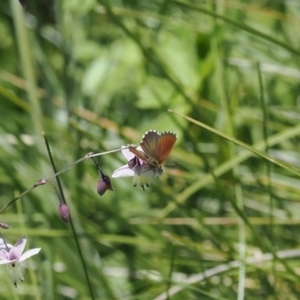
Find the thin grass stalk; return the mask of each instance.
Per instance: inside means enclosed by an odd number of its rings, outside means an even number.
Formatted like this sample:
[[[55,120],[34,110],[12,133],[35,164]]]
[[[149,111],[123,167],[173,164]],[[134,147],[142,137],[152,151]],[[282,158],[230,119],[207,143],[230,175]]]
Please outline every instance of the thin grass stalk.
[[[26,112],[30,112],[30,105],[24,101],[19,97],[14,94],[11,90],[5,87],[0,85],[0,94],[5,97],[5,98],[13,103],[13,104]]]
[[[71,217],[70,220],[71,228],[73,235],[76,244],[78,253],[83,269],[91,299],[95,300],[92,287],[91,284],[88,273],[87,266],[84,259],[83,252],[81,248],[76,230]],[[54,173],[58,173],[57,172],[54,161],[52,155],[49,143],[47,139],[46,135],[44,135],[44,138],[47,151]],[[59,177],[60,176],[56,176],[56,179],[60,193],[61,196],[64,202],[65,204],[66,202],[61,183]]]
[[[21,64],[26,84],[28,98],[30,105],[31,121],[32,121],[35,137],[35,142],[39,150],[42,151],[42,146],[41,139],[39,138],[42,132],[43,125],[42,124],[42,114],[38,97],[34,68],[34,65],[32,56],[32,52],[30,49],[30,41],[28,31],[25,23],[23,10],[18,1],[11,0],[11,6],[15,27],[17,42],[21,60]]]
[[[262,238],[256,231],[252,225],[249,221],[244,211],[240,209],[234,199],[224,186],[223,186],[218,178],[212,173],[212,175],[214,178],[218,186],[218,188],[229,202],[230,202],[234,210],[245,223],[251,231],[253,234],[254,238],[258,243],[261,249],[265,249],[270,252],[271,252],[274,258],[278,259],[278,257],[268,237],[266,237]],[[281,264],[285,267],[287,272],[296,279],[298,276],[294,270],[290,267],[286,261],[282,260],[280,260]]]
[[[269,151],[268,135],[267,124],[268,120],[267,107],[266,102],[264,96],[264,88],[263,84],[262,75],[259,62],[256,66],[257,68],[258,79],[259,87],[259,99],[263,115],[262,129],[265,142],[265,152],[268,153]],[[269,196],[270,212],[269,210],[270,220],[270,240],[274,248],[277,246],[273,244],[274,238],[273,239],[274,233],[274,202],[272,185],[271,170],[272,166],[269,161],[265,161],[266,169],[266,175],[268,179],[267,188]],[[276,285],[276,259],[274,259],[272,263],[273,272],[274,278],[274,296],[277,300]]]
[[[55,279],[52,272],[53,268],[53,263],[52,265],[53,259],[52,261],[53,256],[53,252],[51,248],[47,248],[45,252],[45,256],[48,258],[46,262],[45,260],[42,265],[43,269],[43,273],[45,281],[44,289],[46,290],[47,298],[44,300],[54,300],[57,298],[53,295],[57,293],[56,292],[54,288],[54,285]]]
[[[218,87],[217,89],[219,98],[221,103],[222,111],[224,111],[225,117],[224,125],[225,130],[230,136],[234,136],[234,126],[229,100],[226,96],[226,93],[224,79],[224,73],[223,66],[220,55],[220,52],[218,48],[218,42],[215,38],[212,41],[212,46],[217,53],[216,72],[217,80],[216,84]],[[246,267],[244,262],[246,257],[246,247],[245,226],[243,218],[239,218],[238,228],[239,244],[239,258],[241,262],[239,269],[238,291],[237,298],[239,300],[243,300],[245,291],[245,277]],[[241,211],[244,211],[244,206],[242,189],[239,178],[240,179],[239,164],[235,164],[232,169],[234,180],[235,181],[234,186],[235,196],[237,205]],[[229,151],[230,159],[232,159],[238,155],[238,150],[235,144],[229,143],[228,147]],[[245,215],[246,219],[248,217]],[[218,24],[215,25],[218,27]]]
[[[201,225],[197,218],[165,218],[163,221],[159,218],[136,218],[130,218],[129,223],[136,226],[148,224],[146,225],[162,225],[162,224],[170,226],[189,226],[200,229],[206,228],[209,226],[235,226],[239,224],[239,217],[209,217],[203,218]],[[270,217],[248,217],[249,222],[253,225],[262,226],[270,226]],[[297,218],[291,218],[285,219],[277,218],[273,219],[274,225],[289,225],[294,226],[300,224],[300,220],[296,217]]]
[[[55,96],[59,96],[65,98],[65,93],[62,86],[59,81],[53,69],[50,64],[47,56],[44,52],[37,38],[33,38],[33,43],[37,59],[42,66],[43,66],[43,70],[44,74],[48,81],[53,91]]]
[[[174,271],[175,262],[176,254],[176,245],[172,244],[171,247],[170,267],[170,270],[168,275],[168,279],[166,288],[167,300],[169,300],[169,296],[168,292],[171,286],[172,281],[171,280],[173,271]]]
[[[179,1],[175,1],[172,3],[174,3],[181,7],[184,7],[190,10],[194,11],[198,11],[215,18],[218,19],[222,20],[228,24],[232,25],[240,30],[247,32],[263,39],[281,47],[293,54],[300,56],[300,51],[283,42],[276,39],[253,28],[252,27],[240,22],[238,22],[223,16],[195,5],[181,2]]]
[[[300,177],[300,171],[295,168],[292,166],[282,162],[274,159],[260,150],[257,149],[231,136],[229,136],[225,134],[220,131],[215,129],[210,126],[203,123],[194,119],[179,113],[174,113],[200,126],[213,133],[218,135],[227,140],[232,142],[233,143],[242,147],[256,155],[290,172],[299,177]]]
[[[208,184],[212,182],[213,178],[211,174],[207,174],[189,186],[181,193],[176,197],[176,202],[169,203],[160,213],[161,218],[165,217],[177,207],[176,203],[181,204],[185,202],[191,195],[203,188]],[[213,170],[213,171],[216,176],[220,176],[231,170],[233,166],[242,162],[254,155],[251,151],[244,151],[238,155],[234,158],[226,161]],[[268,142],[270,146],[273,146],[283,142],[300,134],[300,124],[299,124],[292,127],[284,130],[269,137]],[[262,150],[265,149],[265,141],[263,140],[252,145],[252,147],[258,150]],[[193,119],[183,115],[169,109],[170,112],[196,123],[199,124],[199,122]],[[209,126],[204,128],[210,128]]]

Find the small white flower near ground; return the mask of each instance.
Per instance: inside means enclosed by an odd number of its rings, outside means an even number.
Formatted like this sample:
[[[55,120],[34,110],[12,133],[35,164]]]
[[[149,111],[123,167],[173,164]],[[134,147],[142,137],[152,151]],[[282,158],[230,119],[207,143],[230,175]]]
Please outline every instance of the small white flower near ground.
[[[22,267],[20,263],[24,261],[30,257],[39,253],[42,248],[36,248],[28,250],[23,253],[26,244],[27,238],[23,237],[18,240],[14,247],[10,244],[5,243],[4,239],[0,239],[0,264],[7,264],[8,268],[9,274],[15,286],[17,287],[17,283],[23,281],[23,271]]]

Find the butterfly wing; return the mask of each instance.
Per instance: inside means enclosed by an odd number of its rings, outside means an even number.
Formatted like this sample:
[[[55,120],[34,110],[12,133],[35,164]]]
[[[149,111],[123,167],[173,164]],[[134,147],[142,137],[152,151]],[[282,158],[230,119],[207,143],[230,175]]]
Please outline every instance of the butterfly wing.
[[[141,144],[140,144],[142,149],[148,157],[149,157],[147,161],[151,164],[155,165],[156,166],[161,165],[163,161],[167,160],[166,159],[169,155],[177,139],[177,135],[171,132],[164,132],[160,134],[155,131],[150,130],[146,133],[143,138]]]
[[[177,135],[172,132],[163,132],[159,137],[157,144],[157,154],[156,159],[159,163],[159,165],[163,163],[166,160],[173,148],[177,139]]]
[[[129,151],[133,153],[135,156],[144,161],[147,161],[148,157],[144,152],[137,149],[137,147],[132,146],[128,146]]]
[[[161,165],[166,159],[169,155],[174,146],[175,142],[176,142],[177,138],[176,134],[169,132],[164,132],[160,134],[153,130],[149,130],[151,131],[146,132],[142,139],[140,146],[143,151],[138,150],[137,147],[131,146],[128,147],[129,151],[136,155],[137,157],[151,165],[157,167]]]
[[[157,156],[157,143],[160,136],[156,131],[152,130],[151,130],[147,132],[146,132],[142,139],[141,143],[140,145],[142,149],[149,157],[154,158]]]

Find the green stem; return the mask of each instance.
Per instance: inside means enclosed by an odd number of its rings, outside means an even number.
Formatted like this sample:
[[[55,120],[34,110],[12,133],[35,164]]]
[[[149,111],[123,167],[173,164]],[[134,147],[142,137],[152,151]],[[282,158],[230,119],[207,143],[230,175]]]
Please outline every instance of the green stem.
[[[86,264],[84,258],[76,231],[71,217],[70,219],[71,229],[74,237],[78,252],[82,265],[86,279],[91,299],[95,300],[94,296],[93,291],[89,277]],[[53,169],[54,173],[57,173],[55,165],[51,151],[48,141],[46,136],[44,134],[44,138],[47,150]],[[56,176],[57,183],[60,191],[60,194],[64,202],[65,204],[66,202],[60,180],[58,176]]]
[[[274,159],[268,155],[261,151],[256,149],[253,147],[243,142],[225,134],[201,122],[189,117],[171,110],[169,110],[170,112],[182,117],[183,118],[211,132],[216,134],[229,141],[234,143],[234,144],[238,145],[259,156],[274,164],[279,166],[288,171],[300,177],[300,171],[291,166]]]
[[[264,92],[262,76],[261,72],[260,65],[261,64],[257,63],[257,68],[259,88],[259,98],[261,107],[263,114],[263,125],[262,123],[263,128],[262,128],[265,144],[265,152],[268,153],[269,149],[268,137],[267,124],[268,119],[267,110],[267,106],[264,97]],[[268,161],[266,161],[266,175],[268,179],[267,186],[267,191],[268,189],[270,207],[269,211],[270,219],[270,240],[274,249],[276,246],[273,241],[276,240],[273,238],[274,232],[273,227],[274,229],[274,202],[272,186],[271,173],[271,163]],[[276,285],[276,260],[275,258],[272,262],[272,266],[274,278],[274,289],[273,293],[275,297],[276,300],[277,298]]]

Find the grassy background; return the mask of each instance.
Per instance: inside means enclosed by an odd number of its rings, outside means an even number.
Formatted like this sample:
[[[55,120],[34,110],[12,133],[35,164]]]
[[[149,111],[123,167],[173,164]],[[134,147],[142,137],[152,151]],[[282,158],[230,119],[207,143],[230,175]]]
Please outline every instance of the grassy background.
[[[98,176],[92,161],[86,160],[60,175],[64,193],[69,207],[90,283],[89,287],[71,228],[59,219],[57,194],[50,185],[38,187],[1,212],[1,222],[9,222],[10,230],[2,233],[7,241],[13,245],[23,233],[28,239],[28,248],[42,247],[40,254],[30,259],[25,268],[25,281],[15,289],[9,279],[4,266],[0,268],[0,299],[225,299],[299,299],[299,212],[299,171],[299,108],[300,6],[297,1],[138,1],[76,0],[28,1],[26,10],[15,0],[0,2],[0,166],[1,208],[41,178],[50,177],[53,172],[43,139],[44,131],[49,141],[56,166],[60,170],[91,151],[104,152],[131,143],[138,144],[144,132],[150,129],[175,131],[179,138],[167,162],[179,164],[163,168],[166,172],[144,192],[139,187],[133,188],[131,177],[112,180],[115,190],[100,197],[96,191]],[[120,153],[98,157],[98,161],[108,175],[126,162]],[[237,145],[214,132],[212,128],[238,140]],[[196,123],[168,111],[169,108],[203,123]],[[246,150],[241,141],[253,147]]]

